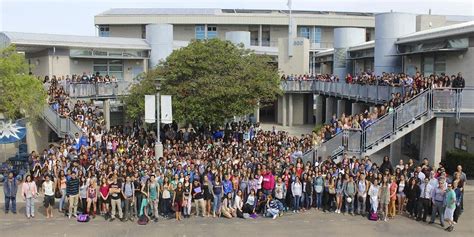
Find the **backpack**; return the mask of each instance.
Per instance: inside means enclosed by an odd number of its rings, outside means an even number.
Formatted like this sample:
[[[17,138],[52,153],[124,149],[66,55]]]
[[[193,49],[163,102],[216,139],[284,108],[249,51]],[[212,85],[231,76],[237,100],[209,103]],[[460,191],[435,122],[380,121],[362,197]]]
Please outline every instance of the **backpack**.
[[[148,217],[144,215],[142,215],[142,216],[138,218],[137,224],[140,225],[147,225],[149,221]]]
[[[79,214],[77,217],[77,221],[80,222],[89,222],[90,220],[90,218],[88,214]]]
[[[376,221],[378,220],[378,216],[376,212],[371,211],[368,218],[369,220]]]

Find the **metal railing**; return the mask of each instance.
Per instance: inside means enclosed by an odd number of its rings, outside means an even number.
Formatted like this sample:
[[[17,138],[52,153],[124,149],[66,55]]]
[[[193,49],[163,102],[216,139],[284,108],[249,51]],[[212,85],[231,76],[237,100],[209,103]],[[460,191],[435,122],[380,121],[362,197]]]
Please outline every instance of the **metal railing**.
[[[459,122],[459,117],[469,114],[474,117],[474,88],[455,89],[447,88],[433,89],[424,91],[405,103],[396,108],[394,112],[386,114],[367,126],[363,131],[349,129],[337,134],[337,135],[314,148],[315,155],[324,158],[329,157],[333,158],[343,152],[362,154],[385,139],[389,138],[411,123],[424,116],[430,118],[434,116],[447,116],[456,117]]]
[[[81,130],[75,123],[72,119],[68,118],[61,117],[57,112],[53,110],[50,106],[46,106],[43,110],[43,117],[47,123],[49,123],[51,128],[60,136],[63,137],[66,133],[70,136],[74,136],[75,133],[82,134]]]
[[[349,99],[353,99],[359,101],[371,102],[379,104],[389,101],[392,97],[392,94],[400,93],[402,95],[410,91],[411,87],[396,87],[384,85],[372,85],[350,84],[343,82],[328,82],[317,80],[285,80],[281,82],[281,89],[285,92],[295,92],[302,93],[309,92]]]
[[[64,85],[65,90],[71,98],[78,98],[99,97],[114,97],[128,94],[129,89],[133,82],[127,81],[118,81],[120,82],[96,83],[73,83],[69,82]]]

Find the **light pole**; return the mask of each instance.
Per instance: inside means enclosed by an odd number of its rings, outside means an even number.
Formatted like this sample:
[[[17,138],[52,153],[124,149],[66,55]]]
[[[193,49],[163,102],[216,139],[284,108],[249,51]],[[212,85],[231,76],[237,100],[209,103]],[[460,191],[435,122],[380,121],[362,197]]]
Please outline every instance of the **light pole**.
[[[158,162],[158,158],[163,157],[163,144],[161,143],[160,134],[160,122],[161,124],[160,117],[160,95],[161,83],[161,79],[159,78],[155,80],[157,84],[156,86],[157,90],[156,101],[157,111],[156,115],[157,131],[157,139],[155,143],[155,158]]]

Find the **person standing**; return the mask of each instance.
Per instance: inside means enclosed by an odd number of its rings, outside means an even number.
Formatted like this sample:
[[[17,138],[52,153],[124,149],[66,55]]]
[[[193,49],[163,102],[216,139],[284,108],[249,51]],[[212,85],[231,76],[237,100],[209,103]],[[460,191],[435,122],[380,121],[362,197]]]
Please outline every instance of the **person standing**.
[[[193,182],[192,191],[192,197],[195,203],[196,212],[196,216],[198,216],[201,214],[202,217],[206,216],[205,215],[205,207],[204,196],[202,188],[200,183],[198,180],[194,180]]]
[[[16,202],[17,186],[17,182],[15,178],[14,177],[13,172],[8,173],[8,178],[4,181],[3,188],[5,199],[5,214],[9,214],[8,213],[10,209],[10,203],[11,205],[11,210],[13,214],[16,214]]]
[[[120,220],[123,220],[123,215],[122,210],[121,199],[120,194],[121,196],[121,189],[119,183],[118,185],[117,177],[114,175],[112,183],[110,185],[109,189],[109,193],[111,200],[111,216],[110,220],[111,222],[115,220],[116,215],[116,211],[118,208],[118,212]]]
[[[445,221],[447,222],[449,226],[445,229],[446,231],[450,232],[454,230],[454,224],[453,217],[456,206],[456,195],[453,189],[453,185],[449,182],[447,189],[445,197],[445,201],[446,205],[444,216]]]
[[[388,206],[390,199],[390,190],[389,186],[390,186],[387,176],[384,176],[381,183],[379,196],[380,202],[380,206],[383,213],[383,219],[385,222],[389,220],[387,218],[388,214]]]
[[[293,197],[294,203],[293,208],[294,208],[293,212],[295,213],[299,212],[300,206],[300,201],[302,193],[302,185],[298,176],[296,176],[296,180],[292,183],[291,189]]]
[[[454,224],[457,224],[459,217],[461,214],[461,205],[463,197],[462,189],[460,185],[459,184],[460,180],[455,180],[453,183],[453,188],[456,195],[456,206],[453,218]]]
[[[126,177],[126,181],[122,186],[122,191],[124,195],[124,203],[125,211],[124,220],[127,220],[134,221],[133,217],[135,214],[134,208],[136,210],[133,205],[134,205],[135,195],[135,189],[134,184],[135,183],[131,182],[131,177]]]
[[[391,218],[395,217],[396,213],[396,205],[397,191],[398,185],[397,185],[395,176],[391,176],[390,181],[391,179],[390,188],[390,193],[389,212],[389,218]]]
[[[420,197],[418,201],[417,210],[417,221],[423,220],[425,223],[429,212],[431,209],[430,204],[432,203],[430,202],[432,189],[433,188],[430,183],[428,177],[425,177],[424,182],[424,183],[420,185]]]
[[[433,206],[432,204],[432,209],[431,220],[428,224],[433,224],[435,220],[437,214],[439,215],[440,219],[440,223],[443,228],[444,226],[444,212],[445,207],[444,203],[446,194],[446,190],[444,187],[444,180],[439,180],[438,183],[438,187],[434,188],[432,192],[431,199]]]
[[[148,189],[150,204],[153,210],[153,213],[154,217],[153,219],[156,223],[158,220],[158,211],[159,195],[159,191],[160,189],[159,184],[156,180],[155,175],[152,174],[150,177],[150,181],[148,187]]]
[[[366,206],[366,199],[368,191],[370,187],[369,182],[366,180],[365,175],[366,174],[362,174],[360,175],[360,179],[357,183],[357,209],[358,209],[356,213],[359,215],[365,216]]]
[[[71,178],[67,181],[66,186],[66,193],[69,198],[69,211],[68,216],[70,220],[72,216],[77,217],[77,210],[79,198],[79,188],[80,182],[78,178],[76,176],[76,172],[72,171],[74,172],[71,172]]]
[[[369,215],[372,213],[377,213],[378,209],[379,197],[380,190],[380,186],[378,184],[378,179],[375,179],[372,185],[371,184],[369,189],[368,194],[370,197],[371,210]]]
[[[356,192],[356,186],[353,180],[353,176],[349,176],[349,180],[347,182],[344,186],[343,191],[344,189],[344,194],[346,198],[346,212],[354,216],[354,199]]]
[[[22,194],[23,198],[26,202],[26,215],[28,219],[33,218],[34,218],[34,200],[36,199],[37,195],[37,190],[36,183],[32,180],[31,175],[27,175],[25,179],[25,181],[22,185]]]
[[[46,210],[46,218],[52,218],[53,216],[52,210],[54,205],[55,199],[54,195],[55,191],[56,185],[51,179],[49,175],[45,175],[45,180],[42,185],[42,189],[44,193],[44,206]]]
[[[174,190],[173,199],[173,205],[175,210],[176,220],[180,221],[181,220],[182,220],[181,214],[182,206],[183,208],[184,197],[184,193],[183,186],[181,182],[179,182],[176,189]]]
[[[409,213],[409,217],[411,218],[415,218],[416,216],[416,207],[417,201],[420,196],[421,192],[419,187],[417,183],[417,178],[414,177],[409,180],[409,185],[405,187],[405,193],[408,200],[407,207],[407,212]]]

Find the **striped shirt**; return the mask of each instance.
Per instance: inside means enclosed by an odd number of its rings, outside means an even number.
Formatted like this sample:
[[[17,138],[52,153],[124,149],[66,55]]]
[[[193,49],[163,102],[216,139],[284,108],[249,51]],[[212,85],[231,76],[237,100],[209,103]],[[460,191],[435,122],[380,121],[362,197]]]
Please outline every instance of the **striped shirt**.
[[[66,184],[66,194],[69,195],[77,195],[79,192],[79,180],[78,178],[72,179],[72,178],[68,180]]]

